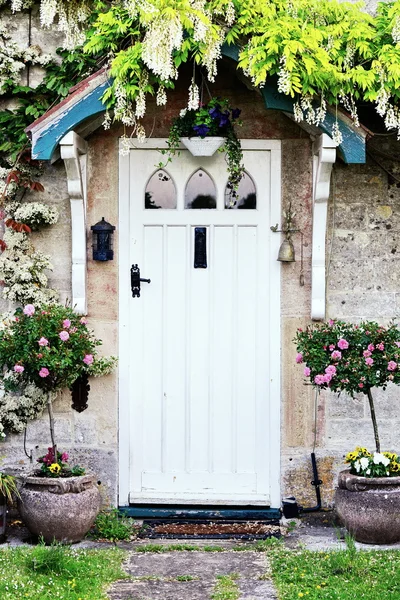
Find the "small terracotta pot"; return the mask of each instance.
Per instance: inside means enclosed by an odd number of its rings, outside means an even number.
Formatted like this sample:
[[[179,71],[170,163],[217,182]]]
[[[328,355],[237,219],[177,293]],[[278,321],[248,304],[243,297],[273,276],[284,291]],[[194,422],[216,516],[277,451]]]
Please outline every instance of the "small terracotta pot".
[[[55,478],[31,476],[25,477],[18,502],[18,507],[22,519],[31,533],[36,536],[42,536],[45,542],[49,544],[55,540],[64,543],[72,543],[80,541],[86,534],[92,525],[99,511],[101,503],[100,493],[96,484],[94,474],[85,474],[87,475],[65,478]]]
[[[348,469],[339,473],[338,484],[335,495],[335,505],[338,516],[346,528],[356,541],[371,544],[392,544],[400,542],[400,477],[381,477],[369,478],[352,475]]]

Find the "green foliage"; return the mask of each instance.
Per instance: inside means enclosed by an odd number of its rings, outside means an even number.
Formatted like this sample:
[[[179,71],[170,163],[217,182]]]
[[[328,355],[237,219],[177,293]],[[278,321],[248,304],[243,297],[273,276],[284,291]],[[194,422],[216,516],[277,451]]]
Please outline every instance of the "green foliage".
[[[212,594],[211,597],[212,600],[238,600],[240,597],[240,591],[236,581],[239,577],[236,573],[232,573],[228,575],[221,575],[217,576],[217,581]]]
[[[77,465],[71,467],[68,463],[69,457],[68,453],[57,451],[57,459],[53,458],[55,457],[54,449],[49,446],[47,454],[38,458],[37,462],[41,464],[41,469],[39,473],[46,477],[57,478],[64,477],[81,476],[85,474],[85,469]]]
[[[17,481],[15,477],[11,475],[6,474],[0,471],[0,495],[4,496],[10,503],[14,496],[19,496]]]
[[[9,321],[9,325],[0,332],[0,363],[7,371],[14,371],[14,377],[9,380],[5,380],[5,385],[18,387],[20,382],[24,383],[33,382],[38,387],[46,391],[55,391],[71,385],[81,375],[87,372],[89,365],[93,363],[96,347],[101,343],[86,326],[86,320],[75,313],[72,308],[56,304],[36,308],[29,304],[23,309],[17,309],[14,314],[16,319]]]
[[[372,387],[381,387],[385,389],[390,381],[400,385],[400,331],[394,323],[386,328],[375,322],[363,322],[356,324],[339,321],[331,321],[327,323],[310,325],[304,330],[298,330],[295,338],[298,354],[296,361],[305,363],[305,373],[313,385],[319,388],[329,388],[335,392],[345,391],[352,395],[361,392],[367,394]]]
[[[93,534],[95,538],[106,539],[112,541],[116,541],[129,540],[134,534],[132,520],[126,517],[121,516],[117,508],[100,512],[95,521],[95,528]]]
[[[363,599],[374,600],[393,600],[397,599],[400,582],[400,573],[398,567],[399,551],[356,551],[353,541],[349,538],[346,542],[347,549],[336,551],[332,550],[320,552],[304,550],[286,550],[282,547],[278,547],[269,556],[273,581],[277,588],[280,600],[359,600]]]
[[[19,103],[13,111],[8,109],[0,111],[0,162],[6,158],[9,163],[14,163],[20,153],[29,146],[29,141],[26,135],[25,130],[32,122],[41,116],[52,106],[64,98],[71,87],[97,69],[97,59],[83,52],[81,48],[77,48],[72,52],[60,49],[57,50],[57,54],[61,59],[61,64],[54,62],[45,67],[45,76],[42,82],[35,88],[10,84],[4,96],[16,99]]]
[[[227,99],[213,98],[206,104],[200,105],[197,109],[183,110],[179,117],[175,118],[172,123],[167,144],[169,149],[162,152],[168,156],[168,162],[173,156],[179,155],[180,137],[198,137],[203,138],[215,136],[224,137],[226,141],[219,151],[225,152],[228,172],[228,188],[230,192],[232,207],[237,199],[237,190],[244,172],[243,155],[240,141],[237,137],[235,129],[241,110],[233,109]],[[166,166],[161,163],[160,167]]]
[[[112,582],[127,577],[121,568],[121,563],[125,556],[121,550],[115,548],[100,550],[82,550],[56,544],[46,548],[43,543],[35,547],[6,548],[0,551],[0,597],[4,600],[26,599],[31,600],[53,600],[57,598],[72,600],[107,600],[105,590]]]

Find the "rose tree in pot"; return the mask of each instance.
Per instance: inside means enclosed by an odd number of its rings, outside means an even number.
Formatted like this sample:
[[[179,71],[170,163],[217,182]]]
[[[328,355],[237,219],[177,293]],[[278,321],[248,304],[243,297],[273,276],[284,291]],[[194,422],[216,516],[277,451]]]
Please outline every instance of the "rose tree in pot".
[[[379,544],[400,542],[400,458],[393,452],[381,452],[381,448],[372,389],[381,387],[384,391],[389,383],[400,384],[400,331],[394,323],[386,328],[375,322],[363,322],[355,324],[332,320],[327,323],[309,326],[304,330],[298,330],[295,339],[298,353],[295,362],[304,364],[304,374],[317,389],[329,389],[335,392],[347,392],[351,397],[360,392],[367,395],[375,441],[375,453],[359,446],[345,456],[350,468],[340,473],[335,498],[336,509],[341,520],[358,541]]]
[[[20,494],[19,508],[23,519],[32,533],[43,536],[46,542],[58,541],[75,542],[82,538],[93,523],[100,506],[100,498],[93,474],[86,474],[84,469],[78,466],[72,467],[68,465],[68,455],[57,448],[52,403],[59,390],[70,387],[80,377],[86,374],[106,372],[113,360],[97,358],[96,349],[101,343],[87,326],[86,318],[78,315],[69,307],[55,304],[38,307],[31,305],[16,310],[13,316],[3,321],[3,328],[0,332],[0,362],[3,368],[3,383],[6,394],[17,393],[16,398],[25,398],[24,391],[32,386],[42,392],[38,397],[43,408],[43,395],[47,400],[51,444],[46,455],[39,459],[42,468],[25,478]],[[12,425],[13,419],[7,421]]]

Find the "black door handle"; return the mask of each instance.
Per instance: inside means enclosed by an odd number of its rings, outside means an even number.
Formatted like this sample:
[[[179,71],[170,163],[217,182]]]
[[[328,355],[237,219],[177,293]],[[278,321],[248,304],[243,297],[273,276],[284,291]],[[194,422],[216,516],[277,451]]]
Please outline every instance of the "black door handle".
[[[140,278],[140,269],[137,264],[133,264],[130,271],[131,275],[131,284],[132,296],[133,298],[138,297],[140,297],[140,283],[142,282],[151,283],[151,279]]]

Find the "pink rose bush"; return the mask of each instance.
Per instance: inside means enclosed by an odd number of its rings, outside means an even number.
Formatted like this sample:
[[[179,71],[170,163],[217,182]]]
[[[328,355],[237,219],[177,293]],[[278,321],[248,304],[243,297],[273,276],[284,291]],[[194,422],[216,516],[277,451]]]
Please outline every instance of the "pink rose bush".
[[[101,343],[87,327],[86,319],[76,314],[70,307],[54,304],[37,307],[28,304],[22,309],[17,309],[9,326],[0,332],[0,357],[1,367],[7,371],[11,370],[17,375],[22,387],[32,382],[44,391],[56,391],[65,387],[70,387],[77,378],[86,373],[90,374],[90,369],[96,367],[97,355],[97,348]],[[107,360],[103,358],[99,361],[102,365]]]
[[[386,328],[381,326],[374,322],[362,322],[357,325],[340,321],[331,321],[327,323],[308,326],[305,330],[297,332],[295,341],[297,348],[296,363],[302,362],[305,368],[304,373],[314,385],[320,388],[329,388],[334,391],[347,391],[351,396],[361,391],[366,394],[373,387],[386,387],[389,382],[400,383],[400,331],[397,325],[393,324]]]
[[[375,322],[362,322],[358,324],[347,323],[342,321],[330,321],[329,323],[313,324],[302,330],[298,330],[294,340],[297,351],[296,362],[300,362],[297,357],[302,356],[303,370],[304,374],[317,389],[329,389],[335,392],[346,392],[352,396],[362,393],[368,396],[378,454],[380,450],[378,430],[373,404],[372,388],[379,387],[385,389],[389,383],[400,384],[400,331],[395,323],[384,328]]]

